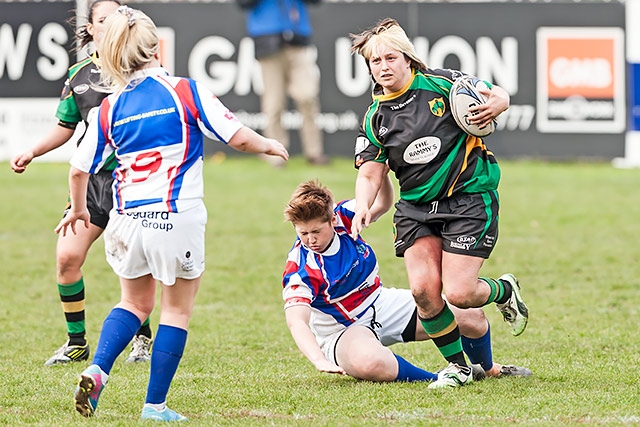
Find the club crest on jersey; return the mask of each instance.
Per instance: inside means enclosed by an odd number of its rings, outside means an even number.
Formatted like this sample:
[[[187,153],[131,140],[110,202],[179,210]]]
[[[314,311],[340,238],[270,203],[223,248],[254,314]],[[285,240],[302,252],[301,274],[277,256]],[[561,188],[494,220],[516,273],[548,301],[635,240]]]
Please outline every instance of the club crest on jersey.
[[[369,250],[368,246],[362,245],[358,245],[356,249],[358,253],[360,253],[363,257],[365,259],[369,257]]]
[[[436,116],[438,117],[442,117],[445,111],[445,105],[444,101],[442,97],[437,97],[439,98],[435,98],[428,102],[430,109],[431,113]]]

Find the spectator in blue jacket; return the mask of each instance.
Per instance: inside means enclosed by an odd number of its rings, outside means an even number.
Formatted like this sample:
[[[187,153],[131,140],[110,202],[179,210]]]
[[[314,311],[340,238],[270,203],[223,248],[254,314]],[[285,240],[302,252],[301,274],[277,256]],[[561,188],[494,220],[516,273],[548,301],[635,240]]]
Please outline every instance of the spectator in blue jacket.
[[[312,29],[307,6],[320,0],[237,0],[239,5],[246,11],[246,24],[248,35],[254,40],[256,57],[260,64],[264,88],[260,98],[262,113],[266,115],[265,136],[281,141],[285,147],[289,147],[289,134],[282,126],[281,116],[287,105],[288,96],[294,101],[296,108],[302,117],[300,136],[302,152],[309,163],[323,165],[328,163],[329,159],[324,153],[322,132],[314,120],[320,112],[319,92],[320,86],[320,72],[316,62],[317,53],[312,41]],[[285,163],[279,158],[272,156],[266,158],[275,166],[281,166]]]

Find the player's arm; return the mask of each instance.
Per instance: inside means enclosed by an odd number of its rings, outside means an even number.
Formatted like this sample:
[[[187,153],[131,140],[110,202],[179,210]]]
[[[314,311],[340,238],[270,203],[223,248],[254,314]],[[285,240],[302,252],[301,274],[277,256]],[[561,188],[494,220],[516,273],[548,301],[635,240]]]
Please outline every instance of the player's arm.
[[[475,124],[481,127],[488,125],[494,120],[503,112],[509,108],[510,102],[510,97],[507,91],[501,87],[493,84],[490,90],[479,89],[480,93],[484,95],[487,100],[484,104],[480,104],[469,109],[470,112],[478,112],[470,116],[470,123]]]
[[[285,308],[285,314],[287,325],[294,340],[298,348],[309,361],[321,372],[336,373],[346,375],[346,373],[343,369],[326,359],[319,346],[314,335],[309,326],[311,310],[310,306],[306,304],[301,304],[297,305],[291,305]]]
[[[54,231],[59,234],[62,230],[63,236],[66,235],[67,229],[70,227],[73,233],[76,234],[75,226],[77,221],[82,221],[86,229],[89,227],[90,215],[87,206],[86,196],[88,183],[90,174],[83,171],[72,166],[69,173],[70,201],[71,206],[67,213],[61,220]]]
[[[205,135],[213,139],[219,139],[235,150],[247,153],[273,155],[288,160],[289,155],[285,147],[279,142],[274,139],[264,137],[250,128],[242,125],[234,114],[229,111],[227,107],[202,84],[194,81],[193,93],[200,101],[201,106],[199,126]]]
[[[51,129],[41,141],[31,148],[13,157],[10,162],[10,165],[13,171],[17,173],[22,173],[34,158],[41,156],[61,146],[69,140],[74,135],[74,127],[72,126],[67,127],[60,124],[57,124]]]
[[[385,163],[369,161],[361,165],[358,170],[355,187],[355,193],[356,207],[351,229],[351,237],[356,239],[364,227],[368,227],[372,221],[371,208],[380,190],[387,167]]]
[[[289,155],[285,147],[279,142],[273,139],[262,136],[250,128],[243,126],[230,138],[228,145],[238,151],[248,153],[274,155],[280,157],[285,160],[288,160]]]
[[[383,215],[393,207],[394,197],[394,190],[392,182],[388,174],[389,170],[388,166],[384,166],[386,171],[381,184],[380,189],[370,209],[371,221],[375,222]]]

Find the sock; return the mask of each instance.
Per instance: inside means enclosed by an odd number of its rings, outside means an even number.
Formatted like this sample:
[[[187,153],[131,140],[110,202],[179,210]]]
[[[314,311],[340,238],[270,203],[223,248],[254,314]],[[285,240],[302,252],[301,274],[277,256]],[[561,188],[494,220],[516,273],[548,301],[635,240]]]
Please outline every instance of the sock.
[[[157,404],[146,403],[145,402],[144,407],[146,407],[152,408],[159,412],[163,412],[166,408],[166,402],[164,402]]]
[[[426,333],[430,336],[440,352],[448,362],[455,363],[461,366],[467,366],[462,349],[459,329],[454,315],[445,301],[443,310],[439,314],[434,317],[429,319],[425,319],[419,316],[419,318]]]
[[[69,344],[82,346],[86,345],[86,341],[85,336],[86,332],[85,325],[85,301],[84,282],[82,277],[77,282],[69,284],[62,284],[58,283],[58,289],[66,322],[69,339]]]
[[[394,355],[398,362],[398,375],[394,381],[405,381],[409,382],[422,381],[434,381],[437,379],[437,375],[433,373],[424,370],[415,366],[408,362],[400,356],[394,354]]]
[[[152,338],[152,332],[150,326],[149,318],[147,318],[142,324],[141,326],[136,333],[136,337],[142,335],[148,338]]]
[[[187,336],[187,330],[167,325],[160,324],[155,338],[154,347],[151,357],[150,376],[145,404],[160,404],[166,401],[166,397],[171,383],[180,362],[186,344]]]
[[[512,288],[510,283],[506,281],[502,280],[498,280],[491,278],[480,277],[479,279],[487,283],[491,291],[490,295],[487,301],[484,305],[494,302],[500,304],[507,302],[511,296],[512,292]]]
[[[136,315],[129,311],[121,308],[114,308],[107,316],[103,323],[101,332],[95,354],[92,363],[97,365],[107,374],[109,374],[115,360],[118,356],[128,345],[140,325],[140,321]]]
[[[461,338],[463,349],[472,364],[480,364],[485,371],[489,370],[493,367],[492,354],[492,350],[490,334],[490,325],[488,325],[488,329],[485,335],[479,338],[474,339],[463,336]]]

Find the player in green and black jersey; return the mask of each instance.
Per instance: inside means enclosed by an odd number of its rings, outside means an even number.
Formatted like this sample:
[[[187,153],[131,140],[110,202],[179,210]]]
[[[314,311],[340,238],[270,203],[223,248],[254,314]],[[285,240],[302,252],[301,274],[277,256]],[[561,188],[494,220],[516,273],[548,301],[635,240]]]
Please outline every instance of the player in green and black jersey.
[[[67,325],[68,340],[44,364],[48,366],[89,359],[90,350],[86,339],[85,316],[85,285],[81,268],[86,258],[89,248],[105,229],[113,203],[111,186],[113,182],[112,172],[116,165],[115,157],[111,159],[99,173],[90,177],[87,192],[87,204],[91,216],[89,228],[78,227],[75,233],[69,233],[65,236],[59,235],[56,251],[58,289]],[[59,121],[40,142],[28,150],[14,157],[11,161],[11,167],[17,173],[22,173],[33,159],[61,146],[72,138],[78,124],[84,123],[85,127],[93,111],[97,110],[107,93],[95,90],[100,81],[99,60],[96,53],[73,65],[70,69],[62,91],[56,115]],[[94,0],[89,7],[89,14],[86,25],[80,27],[76,34],[79,50],[92,41],[98,49],[104,19],[118,8],[121,4],[118,0]],[[135,362],[148,361],[152,337],[148,319],[143,324],[134,339],[131,353],[126,361]]]
[[[497,279],[478,276],[483,260],[489,257],[498,237],[498,188],[500,170],[495,158],[481,139],[464,133],[452,117],[449,102],[449,92],[454,81],[464,74],[456,70],[430,69],[417,57],[414,47],[396,20],[387,18],[364,32],[352,35],[352,52],[360,54],[365,60],[374,81],[373,100],[365,115],[355,148],[355,165],[358,170],[356,185],[356,215],[353,220],[352,234],[356,235],[371,222],[369,209],[375,198],[385,173],[385,163],[394,172],[400,186],[400,196],[394,216],[395,251],[397,256],[404,257],[410,285],[417,304],[421,322],[445,358],[452,364],[444,373],[451,378],[450,385],[462,385],[471,381],[462,350],[459,330],[454,316],[441,296],[443,290],[449,302],[461,308],[478,307],[495,302],[515,335],[521,334],[526,326],[529,312],[520,296],[518,280],[512,275],[506,274]],[[499,86],[488,84],[487,103],[476,107],[472,121],[482,127],[492,121],[509,106],[509,94]]]

